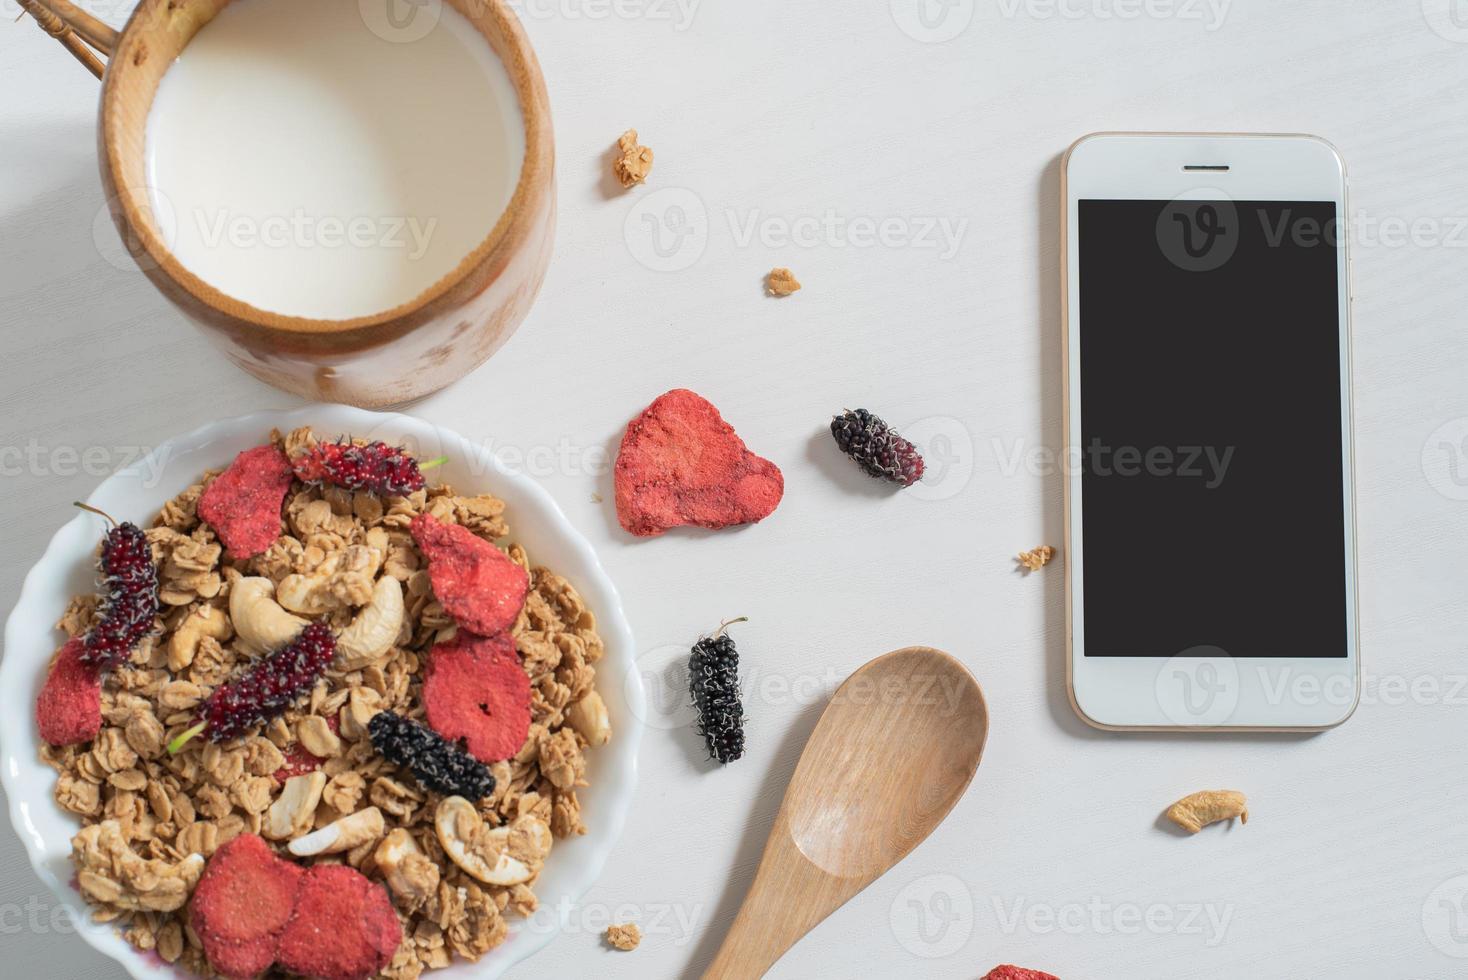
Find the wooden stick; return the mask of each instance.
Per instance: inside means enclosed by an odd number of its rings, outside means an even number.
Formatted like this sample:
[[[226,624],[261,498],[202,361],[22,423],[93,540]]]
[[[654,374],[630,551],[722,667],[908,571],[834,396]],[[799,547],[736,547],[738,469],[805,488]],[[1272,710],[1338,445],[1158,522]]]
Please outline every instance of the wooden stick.
[[[41,7],[102,54],[109,56],[115,51],[119,40],[119,32],[97,18],[76,6],[71,0],[33,0],[20,4],[35,16],[35,7]],[[48,33],[54,33],[48,27]]]
[[[17,0],[22,8],[31,15],[45,32],[59,41],[98,79],[102,77],[104,70],[104,65],[78,35],[52,11],[35,0]]]

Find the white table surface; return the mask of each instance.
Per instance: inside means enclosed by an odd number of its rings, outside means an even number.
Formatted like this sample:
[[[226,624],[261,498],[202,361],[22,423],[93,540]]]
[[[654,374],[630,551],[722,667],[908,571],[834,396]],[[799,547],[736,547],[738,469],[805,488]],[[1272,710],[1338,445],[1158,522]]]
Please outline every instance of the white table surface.
[[[1004,961],[1078,978],[1448,978],[1468,974],[1468,918],[1439,903],[1460,896],[1468,870],[1466,496],[1441,459],[1424,469],[1422,453],[1468,429],[1468,110],[1468,21],[1416,3],[1222,1],[1221,15],[1189,0],[937,2],[924,29],[911,0],[824,3],[763,0],[535,0],[524,5],[556,108],[561,214],[555,258],[536,310],[504,350],[466,380],[410,410],[517,452],[599,549],[621,591],[651,674],[725,616],[749,615],[737,634],[749,673],[749,755],[735,766],[710,772],[676,708],[655,715],[641,757],[644,774],[625,838],[565,934],[511,976],[695,976],[711,956],[749,880],[798,752],[833,684],[871,656],[916,642],[952,650],[983,683],[993,716],[986,758],[969,793],[928,842],[793,949],[771,976],[976,976]],[[1361,617],[1368,700],[1342,729],[1317,737],[1125,737],[1091,732],[1072,715],[1063,688],[1061,574],[1016,575],[1012,553],[1062,536],[1059,478],[1009,463],[1012,453],[1060,443],[1056,162],[1076,136],[1104,129],[1306,131],[1332,139],[1351,168],[1355,238],[1355,341]],[[208,419],[293,403],[229,366],[120,256],[102,209],[94,152],[95,81],[4,0],[0,25],[0,595],[10,597],[71,504],[131,453]],[[743,532],[634,541],[615,526],[605,454],[632,413],[675,385],[700,390],[787,476],[787,497],[772,520]],[[71,938],[8,828],[0,833],[0,946],[8,976],[122,977],[120,969]],[[923,492],[885,495],[835,454],[823,425],[842,406],[864,406],[948,443],[949,475]],[[1253,821],[1186,840],[1157,825],[1159,810],[1182,793],[1220,785],[1248,791]],[[627,125],[658,151],[652,182],[626,196],[606,192],[606,149]],[[707,216],[707,237],[656,270],[641,213],[674,220],[673,204]],[[638,918],[648,936],[634,954],[607,952],[596,937],[609,915]],[[760,277],[774,264],[793,267],[806,289],[782,303],[762,297]],[[1262,560],[1308,576],[1312,559],[1283,542]],[[867,218],[917,238],[870,245],[860,229]],[[87,7],[120,24],[126,0],[89,0]],[[951,251],[923,227],[962,229]],[[817,230],[782,246],[781,228]]]

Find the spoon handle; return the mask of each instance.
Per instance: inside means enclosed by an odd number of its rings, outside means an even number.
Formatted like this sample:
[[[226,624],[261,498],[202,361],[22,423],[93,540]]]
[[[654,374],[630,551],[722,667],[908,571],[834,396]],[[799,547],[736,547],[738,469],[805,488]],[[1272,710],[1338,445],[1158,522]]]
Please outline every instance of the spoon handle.
[[[831,875],[812,864],[799,850],[791,836],[783,807],[768,840],[756,877],[727,936],[704,975],[702,980],[758,980],[792,945],[864,887],[871,879],[844,879]]]

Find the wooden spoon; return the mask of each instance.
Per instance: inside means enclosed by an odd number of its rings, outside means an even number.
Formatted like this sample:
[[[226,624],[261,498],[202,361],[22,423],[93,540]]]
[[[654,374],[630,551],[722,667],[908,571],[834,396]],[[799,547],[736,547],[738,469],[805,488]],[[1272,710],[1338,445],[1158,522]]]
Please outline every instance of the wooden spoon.
[[[910,852],[943,820],[968,786],[978,766],[987,735],[988,717],[982,691],[964,666],[946,653],[926,647],[911,647],[885,654],[857,670],[834,694],[803,751],[773,827],[752,886],[724,942],[703,980],[740,980],[760,977],[800,938]]]

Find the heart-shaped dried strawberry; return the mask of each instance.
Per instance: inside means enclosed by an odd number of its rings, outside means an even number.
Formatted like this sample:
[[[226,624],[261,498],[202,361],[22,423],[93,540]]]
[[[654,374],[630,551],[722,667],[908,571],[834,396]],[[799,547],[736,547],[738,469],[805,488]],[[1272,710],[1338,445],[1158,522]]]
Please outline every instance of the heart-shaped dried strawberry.
[[[627,426],[615,465],[616,512],[623,527],[636,536],[656,536],[673,527],[691,525],[714,529],[760,521],[774,511],[783,496],[783,475],[774,463],[753,453],[709,401],[687,389],[676,389],[663,394]]]

